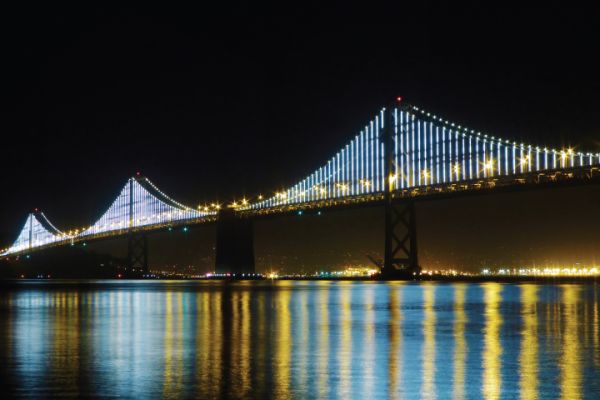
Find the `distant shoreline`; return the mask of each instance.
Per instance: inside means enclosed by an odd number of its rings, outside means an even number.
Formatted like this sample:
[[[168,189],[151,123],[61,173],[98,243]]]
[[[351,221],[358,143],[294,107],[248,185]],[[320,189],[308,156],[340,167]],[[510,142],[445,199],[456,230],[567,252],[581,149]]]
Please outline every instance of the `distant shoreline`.
[[[41,279],[37,278],[4,278],[0,279],[0,283],[39,282],[57,282],[91,282],[98,283],[98,281],[117,282],[121,281],[123,282],[140,281],[153,282],[186,281],[219,282],[256,281],[260,282],[277,281],[330,281],[385,282],[405,282],[409,283],[428,282],[459,283],[484,283],[488,282],[505,283],[535,283],[546,284],[569,283],[578,283],[595,284],[600,283],[600,277],[554,277],[480,276],[422,276],[418,279],[403,280],[401,279],[385,279],[377,277],[294,277],[262,278],[247,279],[234,277],[226,278],[170,277],[144,278],[129,277],[127,278],[107,278],[103,277],[93,278],[45,278]]]

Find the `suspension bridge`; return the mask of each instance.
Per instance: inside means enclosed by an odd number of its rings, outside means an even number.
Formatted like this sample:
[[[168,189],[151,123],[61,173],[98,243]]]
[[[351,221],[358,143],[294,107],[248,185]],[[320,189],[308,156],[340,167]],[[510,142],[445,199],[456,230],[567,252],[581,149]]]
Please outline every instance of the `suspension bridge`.
[[[473,194],[492,193],[504,190],[524,190],[561,185],[596,183],[600,181],[600,153],[583,152],[570,148],[556,149],[521,143],[475,131],[403,102],[399,98],[388,107],[383,108],[343,147],[332,157],[296,184],[267,197],[259,196],[223,206],[217,203],[196,208],[181,204],[164,193],[147,178],[137,175],[129,179],[110,207],[91,225],[83,229],[60,230],[39,210],[30,213],[13,244],[0,252],[1,256],[18,256],[38,250],[104,238],[127,236],[129,241],[128,256],[132,270],[148,271],[147,233],[196,224],[215,223],[217,227],[216,272],[254,273],[253,220],[292,213],[319,212],[323,209],[357,207],[376,205],[384,206],[385,230],[384,257],[381,263],[382,273],[391,277],[410,276],[419,272],[415,201]]]

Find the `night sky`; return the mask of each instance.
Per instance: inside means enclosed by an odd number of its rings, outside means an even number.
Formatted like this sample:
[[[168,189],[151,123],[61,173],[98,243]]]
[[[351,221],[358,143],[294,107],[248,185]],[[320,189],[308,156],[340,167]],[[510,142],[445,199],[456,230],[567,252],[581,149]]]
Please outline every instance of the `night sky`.
[[[382,107],[398,94],[415,105],[477,130],[530,144],[600,152],[599,10],[547,2],[543,7],[491,7],[484,2],[438,4],[425,1],[416,4],[366,2],[360,7],[345,2],[326,7],[319,2],[297,2],[295,9],[252,2],[190,8],[89,8],[83,5],[11,5],[1,15],[2,48],[1,167],[0,248],[12,242],[30,209],[39,206],[57,227],[67,229],[91,224],[107,208],[127,179],[139,170],[173,198],[192,206],[217,200],[227,202],[245,195],[268,194],[292,184],[314,170],[346,143]],[[421,261],[424,267],[447,266],[476,270],[485,265],[513,265],[537,262],[600,262],[600,187],[577,188],[465,198],[418,205]],[[327,212],[322,217],[286,218],[256,224],[257,268],[282,267],[288,271],[366,262],[365,253],[382,254],[383,209],[367,209],[359,211]],[[205,227],[186,237],[152,241],[151,264],[193,263],[210,269],[215,228]]]

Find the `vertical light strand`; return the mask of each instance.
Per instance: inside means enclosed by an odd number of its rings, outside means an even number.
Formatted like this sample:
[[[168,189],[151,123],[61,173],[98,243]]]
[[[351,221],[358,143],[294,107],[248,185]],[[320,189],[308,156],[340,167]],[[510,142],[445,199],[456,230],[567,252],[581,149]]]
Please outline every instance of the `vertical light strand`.
[[[495,141],[493,137],[489,138],[489,156],[488,160],[489,172],[489,176],[492,177],[494,176],[494,172],[496,169],[496,163],[495,150],[494,145],[495,147]]]
[[[422,167],[421,163],[422,159],[421,152],[421,122],[418,118],[417,123],[417,140],[416,144],[417,162],[417,170],[415,171],[417,174],[417,186],[421,186],[422,182],[421,181],[421,175]]]
[[[466,180],[466,135],[464,132],[461,136],[461,154],[462,166],[461,170],[462,178],[463,181]]]
[[[455,173],[456,171],[455,177],[456,181],[460,181],[460,165],[459,146],[460,126],[459,127],[459,131],[458,129],[455,133],[455,143],[454,141],[455,149],[455,153],[454,151],[456,161],[455,162],[456,168]]]
[[[485,179],[487,176],[487,169],[488,171],[487,164],[487,159],[486,146],[487,140],[485,136],[484,135],[483,142],[483,152],[482,157],[483,163],[482,161],[483,169],[483,175]]]
[[[513,142],[512,147],[512,173],[513,175],[516,174],[516,142]]]
[[[356,138],[350,143],[350,159],[349,157],[350,165],[350,182],[349,186],[350,190],[350,195],[355,195],[356,193],[356,186],[355,171],[355,154],[356,154],[355,150]]]
[[[470,180],[473,179],[473,154],[472,141],[473,135],[469,135],[468,140],[468,148],[469,156],[468,154],[469,162],[469,178]]]
[[[497,167],[498,175],[502,175],[502,171],[501,168],[502,164],[501,159],[501,149],[502,143],[501,145],[501,140],[499,140],[496,142],[497,152]]]
[[[359,149],[359,158],[360,162],[359,171],[359,180],[360,184],[359,189],[359,193],[362,194],[364,193],[363,183],[364,181],[364,164],[365,156],[364,158],[365,153],[364,146],[364,132],[362,131],[360,132]]]
[[[386,180],[389,178],[385,176],[385,164],[386,160],[385,151],[385,142],[384,138],[379,138],[380,156],[380,167],[379,171],[381,179],[381,191],[384,191],[386,187]],[[384,113],[385,109],[380,110],[380,129],[383,135],[385,127],[385,122]]]
[[[448,151],[449,171],[449,182],[453,182],[454,173],[453,166],[453,152],[452,133],[452,129],[448,129]]]
[[[415,131],[416,133],[415,126],[415,114],[410,115],[411,119],[410,150],[406,149],[409,151],[411,164],[410,165],[411,170],[410,173],[411,181],[409,185],[411,187],[416,186],[415,171],[416,164],[415,163]]]
[[[430,184],[434,184],[435,182],[435,178],[436,176],[434,166],[434,150],[435,150],[433,138],[433,125],[431,121],[429,121],[429,130],[428,128],[429,136],[429,150],[430,148],[429,155],[429,168]]]
[[[398,124],[399,120],[398,109],[394,107],[394,161],[393,170],[392,174],[395,176],[394,187],[392,188],[397,189],[399,186],[399,180],[401,176],[401,170],[399,170],[399,165],[400,167],[399,161],[400,157],[399,156],[399,129]]]
[[[326,172],[327,178],[327,197],[330,198],[332,197],[332,192],[333,194],[332,187],[333,189],[332,184],[333,179],[332,175],[331,160],[329,160],[327,164],[327,174]]]
[[[362,137],[361,142],[361,178],[364,184],[365,180],[366,182],[368,172],[367,167],[367,156],[368,152],[367,147],[367,131],[363,131],[361,134]],[[364,186],[360,189],[362,194],[366,193],[366,188]]]
[[[427,177],[430,172],[431,174],[431,171],[427,171],[428,154],[427,153],[427,122],[424,121],[422,122],[423,126],[423,170],[419,172],[423,175],[423,185],[427,185]]]
[[[385,145],[383,141],[379,144],[380,148],[380,163],[381,191],[385,190],[385,180],[386,180],[384,167],[384,163]]]
[[[374,190],[376,191],[380,191],[379,176],[380,151],[379,150],[380,146],[379,145],[380,140],[379,135],[379,118],[377,115],[375,118],[374,129],[375,129],[373,145],[375,149],[374,167],[375,169],[374,179],[376,184]]]
[[[404,148],[405,136],[406,132],[405,131],[405,115],[404,111],[400,110],[400,125],[399,130],[400,152],[399,158],[400,166],[399,178],[400,180],[400,186],[403,190],[407,186],[406,181],[408,175],[407,175],[405,167],[405,152]]]
[[[341,193],[340,190],[341,178],[340,173],[341,169],[340,164],[340,153],[338,152],[336,156],[336,170],[335,174],[336,180],[336,196],[334,197],[340,197]]]
[[[375,189],[375,184],[376,184],[375,180],[374,159],[375,154],[374,151],[374,132],[373,121],[371,121],[369,130],[370,134],[370,138],[369,142],[370,148],[370,164],[369,168],[370,172],[370,177],[369,179],[372,184],[372,187],[374,191]]]
[[[444,184],[447,180],[446,169],[446,129],[444,125],[442,128],[442,144],[441,142],[442,148],[442,181]]]
[[[342,149],[341,156],[341,171],[342,169],[341,178],[341,185],[340,187],[341,191],[341,195],[342,197],[346,195],[346,188],[345,190],[347,183],[347,170],[346,166],[347,158],[347,147]]]
[[[435,127],[435,131],[436,153],[436,184],[442,183],[443,179],[440,179],[440,143],[439,128],[436,123]]]

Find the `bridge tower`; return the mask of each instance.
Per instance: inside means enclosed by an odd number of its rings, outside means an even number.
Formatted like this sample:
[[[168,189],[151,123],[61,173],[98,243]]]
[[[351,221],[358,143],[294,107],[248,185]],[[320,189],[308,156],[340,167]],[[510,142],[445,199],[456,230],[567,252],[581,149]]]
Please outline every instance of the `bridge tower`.
[[[148,243],[146,234],[142,233],[130,233],[128,240],[128,256],[129,270],[133,272],[149,273],[148,256]]]
[[[143,232],[133,232],[134,224],[134,188],[135,178],[131,178],[129,181],[129,219],[128,224],[130,233],[128,239],[128,263],[129,271],[133,273],[137,272],[141,272],[145,274],[149,272],[148,257],[148,243],[146,234]]]
[[[216,235],[216,273],[246,274],[255,272],[254,244],[253,237],[253,223],[251,219],[237,217],[234,210],[220,210],[218,216]]]
[[[381,139],[384,143],[385,152],[384,173],[386,178],[384,195],[385,209],[385,228],[384,261],[382,271],[383,277],[394,279],[411,279],[420,272],[418,260],[416,218],[415,203],[413,199],[402,199],[394,198],[394,184],[397,178],[403,176],[404,171],[399,171],[399,166],[395,165],[395,131],[406,129],[398,121],[395,115],[396,110],[403,109],[400,96],[385,112],[385,123]]]

